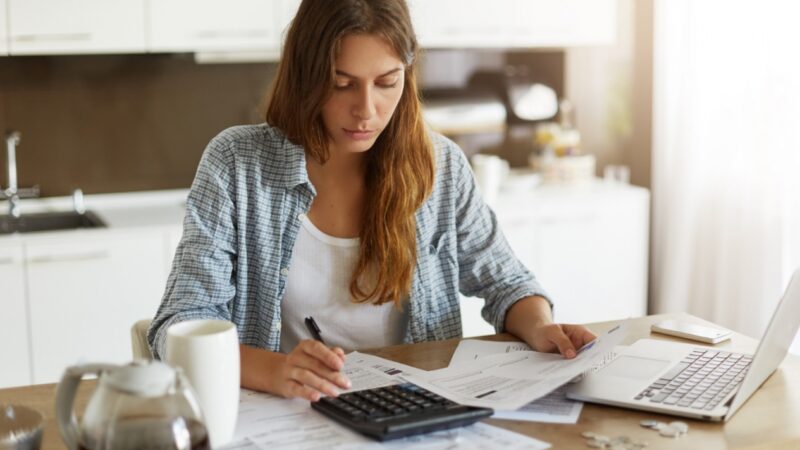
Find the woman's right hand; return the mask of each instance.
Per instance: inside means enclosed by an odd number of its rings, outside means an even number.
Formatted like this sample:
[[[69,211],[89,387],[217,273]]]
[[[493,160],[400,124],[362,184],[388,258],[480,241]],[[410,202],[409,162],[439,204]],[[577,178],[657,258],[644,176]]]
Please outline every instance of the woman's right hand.
[[[334,397],[338,396],[341,389],[349,389],[352,385],[345,375],[340,372],[344,365],[344,351],[340,348],[330,348],[316,340],[302,340],[290,353],[286,354],[274,373],[273,386],[274,393],[289,398],[300,397],[314,402],[319,400],[322,394]]]

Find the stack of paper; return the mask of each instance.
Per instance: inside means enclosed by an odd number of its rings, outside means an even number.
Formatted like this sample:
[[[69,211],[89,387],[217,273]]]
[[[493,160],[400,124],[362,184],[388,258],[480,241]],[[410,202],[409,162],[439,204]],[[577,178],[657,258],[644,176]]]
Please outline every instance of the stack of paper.
[[[552,392],[602,362],[624,338],[627,332],[627,324],[623,323],[613,328],[580,350],[575,358],[568,360],[557,354],[543,353],[528,351],[513,351],[475,358],[470,364],[458,364],[436,371],[410,374],[406,379],[451,400],[462,404],[492,408],[496,410],[516,410]]]
[[[524,344],[477,341],[462,341],[448,368],[429,372],[371,355],[354,352],[347,355],[343,372],[352,382],[351,391],[386,386],[410,381],[459,403],[491,407],[498,411],[497,417],[539,417],[542,421],[577,420],[581,404],[567,400],[557,388],[594,365],[620,341],[625,331],[624,327],[617,327],[599,338],[591,345],[581,350],[574,360],[566,360],[559,355],[534,352]],[[287,448],[296,449],[406,448],[445,449],[455,447],[469,449],[515,448],[524,449],[545,449],[551,447],[548,443],[482,423],[383,443],[372,440],[340,425],[311,409],[308,401],[288,399],[242,389],[235,442],[223,448],[230,450],[275,449]]]
[[[505,448],[540,450],[550,448],[548,443],[526,436],[478,422],[471,426],[437,432],[381,443],[361,435],[344,427],[311,409],[307,401],[285,399],[267,394],[242,389],[234,443],[225,446],[224,450],[269,450],[286,449],[299,450],[322,449],[415,449],[442,450],[451,448],[482,450]]]

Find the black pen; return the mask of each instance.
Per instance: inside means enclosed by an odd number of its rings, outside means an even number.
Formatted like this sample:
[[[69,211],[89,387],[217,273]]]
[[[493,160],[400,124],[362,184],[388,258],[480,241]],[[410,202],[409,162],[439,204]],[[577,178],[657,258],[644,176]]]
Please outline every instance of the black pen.
[[[314,320],[313,317],[310,316],[305,318],[305,324],[310,333],[314,339],[324,344],[325,343],[321,336],[319,327]]]

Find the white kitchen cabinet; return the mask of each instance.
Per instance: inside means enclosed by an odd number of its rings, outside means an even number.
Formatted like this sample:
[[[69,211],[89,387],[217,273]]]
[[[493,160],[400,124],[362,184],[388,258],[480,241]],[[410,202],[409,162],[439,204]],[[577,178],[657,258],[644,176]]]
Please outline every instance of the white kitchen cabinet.
[[[555,319],[560,322],[581,323],[619,319],[646,314],[649,235],[649,193],[645,189],[617,183],[598,182],[577,186],[541,186],[528,193],[502,193],[494,207],[501,227],[516,256],[532,271],[554,302]],[[483,302],[475,299],[462,299],[462,317],[465,337],[491,333],[493,328],[482,320],[479,313]]]
[[[409,0],[414,27],[421,45],[427,48],[514,48],[559,47],[611,44],[615,40],[616,18],[616,0]]]
[[[233,52],[279,53],[286,28],[295,14],[299,0],[0,0],[0,55],[174,52],[196,52],[214,54]],[[413,0],[409,0],[414,25],[422,48],[515,48],[560,47],[609,44],[614,41],[616,24],[616,0]],[[6,26],[7,40],[1,40]]]
[[[288,30],[288,28],[295,16],[298,10],[301,0],[278,0],[279,2],[278,22],[279,40],[279,44],[281,48],[285,39],[285,35]]]
[[[7,17],[7,0],[0,0],[0,56],[8,55],[8,40]]]
[[[0,244],[0,361],[2,361],[2,370],[0,370],[0,388],[31,384],[30,353],[27,315],[25,297],[25,286],[23,252],[23,244]]]
[[[121,363],[131,359],[130,328],[136,320],[153,316],[160,302],[167,270],[164,258],[164,235],[162,231],[114,232],[88,232],[67,239],[65,235],[50,242],[28,243],[26,255],[32,355],[32,383],[48,383],[57,381],[67,366],[82,362],[100,362]]]
[[[489,2],[478,0],[414,0],[409,3],[416,34],[422,47],[466,48],[475,47],[493,47],[504,46],[504,17],[511,14],[509,10],[510,6],[510,0],[496,0]]]
[[[150,28],[150,51],[256,51],[277,49],[280,42],[279,15],[282,11],[279,0],[150,0],[148,13]]]
[[[504,34],[509,47],[568,47],[575,46],[608,45],[613,43],[616,37],[617,17],[616,0],[510,0],[511,15],[506,18],[508,25]]]
[[[9,49],[10,55],[56,54],[110,53],[143,53],[145,49],[145,0],[8,0]]]

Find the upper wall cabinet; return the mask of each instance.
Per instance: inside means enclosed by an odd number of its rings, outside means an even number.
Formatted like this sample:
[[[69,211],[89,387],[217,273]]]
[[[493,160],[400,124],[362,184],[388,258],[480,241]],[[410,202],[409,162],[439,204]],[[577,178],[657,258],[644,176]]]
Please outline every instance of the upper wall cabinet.
[[[0,56],[4,56],[8,54],[8,45],[7,22],[7,0],[0,0]]]
[[[42,0],[7,0],[9,4],[9,50],[12,55],[104,53],[137,53],[145,51],[144,0],[76,0],[64,1]]]
[[[522,48],[603,45],[613,43],[616,32],[616,0],[408,0],[417,35],[422,46],[429,48]]]
[[[267,52],[278,56],[286,28],[296,13],[300,0],[0,0],[0,55],[173,52]],[[614,41],[617,15],[615,0],[407,0],[421,45],[428,48],[515,48],[560,47],[609,44]],[[8,33],[8,39],[3,41],[4,31]]]
[[[283,41],[285,38],[285,34],[288,30],[288,28],[297,12],[300,4],[302,0],[278,0],[279,4],[278,24],[279,38],[279,46],[282,47]]]
[[[275,0],[150,0],[149,5],[150,41],[149,50],[159,52],[188,51],[260,51],[277,49],[280,43],[279,16],[282,12],[280,2]]]

